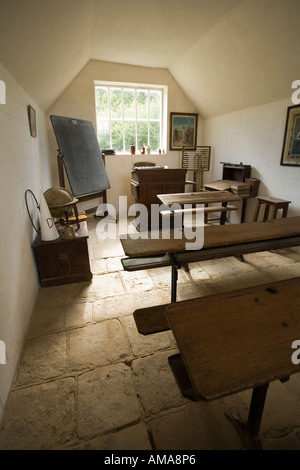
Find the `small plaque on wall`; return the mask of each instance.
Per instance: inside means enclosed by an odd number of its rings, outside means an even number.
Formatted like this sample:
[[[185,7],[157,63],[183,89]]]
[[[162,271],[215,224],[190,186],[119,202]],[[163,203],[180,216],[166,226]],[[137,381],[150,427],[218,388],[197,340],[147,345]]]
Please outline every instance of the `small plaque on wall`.
[[[36,112],[34,108],[30,105],[29,104],[27,108],[28,112],[28,116],[30,132],[30,135],[35,138],[37,137],[36,120]]]

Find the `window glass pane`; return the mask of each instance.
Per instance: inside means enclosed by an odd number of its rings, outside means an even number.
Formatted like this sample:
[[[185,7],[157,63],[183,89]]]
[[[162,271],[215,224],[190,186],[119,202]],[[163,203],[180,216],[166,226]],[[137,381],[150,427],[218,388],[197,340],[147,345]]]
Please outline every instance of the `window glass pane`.
[[[160,147],[161,138],[160,137],[160,122],[158,121],[153,121],[151,122],[150,123],[150,143],[151,151],[157,152]]]
[[[111,88],[110,91],[110,98],[111,116],[112,120],[114,118],[122,119],[122,92],[121,88]]]
[[[161,93],[158,91],[152,91],[154,90],[150,91],[150,119],[160,119],[161,101]]]
[[[145,121],[139,121],[137,124],[137,146],[140,150],[143,145],[148,145],[148,123]]]
[[[133,144],[135,145],[136,141],[136,132],[135,121],[125,121],[124,123],[125,143],[125,150],[126,152],[130,152],[130,145]]]
[[[123,151],[123,127],[122,122],[118,121],[114,121],[111,123],[112,141],[112,148],[116,150],[117,151]]]
[[[137,95],[137,118],[140,119],[147,119],[148,117],[148,94],[147,90],[138,90]]]
[[[136,112],[135,91],[134,89],[125,89],[123,90],[124,110],[124,118],[126,119],[130,118],[135,119]]]
[[[97,116],[102,117],[106,117],[107,119],[109,115],[108,98],[108,88],[106,87],[97,87],[96,90],[96,104]]]
[[[98,117],[97,121],[98,139],[99,145],[101,150],[109,149],[111,148],[110,141],[110,134],[109,123],[108,119],[102,119],[101,121]]]
[[[97,85],[95,89],[96,112],[97,118],[97,133],[99,144],[101,149],[113,149],[118,153],[130,153],[130,144],[136,145],[136,150],[140,150],[143,145],[150,145],[152,153],[156,153],[162,145],[162,105],[163,93],[161,89],[153,88],[140,88],[132,86],[128,88],[126,85],[112,84]]]

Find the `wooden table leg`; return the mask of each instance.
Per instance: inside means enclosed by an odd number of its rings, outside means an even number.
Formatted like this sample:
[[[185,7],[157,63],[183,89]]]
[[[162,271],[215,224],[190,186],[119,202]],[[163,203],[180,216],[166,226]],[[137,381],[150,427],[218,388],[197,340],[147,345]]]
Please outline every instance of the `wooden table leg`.
[[[246,210],[247,199],[245,198],[243,198],[242,206],[241,217],[241,223],[244,223],[245,220]]]
[[[261,444],[258,438],[260,427],[265,401],[266,396],[269,385],[268,383],[254,388],[252,394],[249,413],[247,422],[244,422],[241,418],[236,408],[231,408],[225,411],[226,417],[230,419],[234,426],[240,437],[247,449],[254,450],[261,450]]]
[[[171,302],[176,302],[177,292],[177,286],[178,274],[178,270],[176,265],[172,265],[171,291]]]
[[[222,211],[220,218],[220,225],[225,225],[226,220],[227,216],[227,211],[223,212]],[[228,203],[229,202],[223,202],[222,205],[222,207],[227,207]]]

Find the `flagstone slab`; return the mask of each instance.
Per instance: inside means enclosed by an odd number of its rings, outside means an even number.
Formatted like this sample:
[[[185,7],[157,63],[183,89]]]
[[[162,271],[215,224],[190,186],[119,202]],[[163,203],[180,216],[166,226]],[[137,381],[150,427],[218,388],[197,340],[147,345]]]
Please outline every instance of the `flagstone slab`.
[[[76,371],[93,368],[101,365],[106,365],[113,362],[123,361],[130,357],[130,351],[128,343],[121,324],[118,320],[113,319],[99,323],[88,325],[84,327],[71,330],[68,333],[68,343],[69,345],[67,354],[68,360],[68,371]]]
[[[175,379],[168,363],[168,357],[178,352],[179,351],[171,351],[160,352],[146,357],[136,359],[132,362],[132,366],[136,381],[138,393],[140,397],[142,405],[147,416],[153,414],[188,403],[188,400],[183,397],[176,383]]]
[[[105,367],[100,367],[94,370],[81,375],[78,379],[78,438],[90,438],[105,434],[123,426],[136,423],[140,419],[141,413],[139,402],[134,385],[131,368],[121,363]]]
[[[38,337],[34,339],[27,340],[25,346],[16,382],[17,386],[30,384],[58,377],[64,374],[66,367],[66,332],[60,332]]]
[[[5,450],[54,450],[68,441],[74,438],[76,434],[75,397],[75,380],[72,378],[67,378],[41,384],[11,392],[7,406],[2,429],[0,433],[0,449]]]

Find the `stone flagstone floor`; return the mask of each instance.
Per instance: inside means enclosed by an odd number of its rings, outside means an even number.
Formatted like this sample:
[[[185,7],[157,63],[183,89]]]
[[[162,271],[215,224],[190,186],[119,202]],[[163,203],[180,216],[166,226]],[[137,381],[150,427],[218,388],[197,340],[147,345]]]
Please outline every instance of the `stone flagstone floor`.
[[[124,272],[120,260],[124,255],[119,241],[100,241],[96,235],[97,220],[92,217],[88,220],[89,242],[93,281],[40,289],[28,331],[19,367],[8,400],[0,433],[0,449],[153,450],[197,450],[242,449],[242,444],[232,425],[223,413],[226,408],[235,406],[246,418],[251,395],[250,390],[208,403],[202,402],[193,403],[182,397],[168,365],[167,357],[177,352],[175,341],[170,331],[144,337],[137,332],[132,314],[136,308],[170,302],[170,267],[132,273]],[[246,262],[242,263],[232,258],[190,264],[190,273],[180,270],[178,286],[178,301],[294,277],[300,276],[300,247],[245,256]],[[300,449],[300,374],[294,374],[287,383],[273,382],[269,388],[260,433],[263,449]]]

